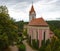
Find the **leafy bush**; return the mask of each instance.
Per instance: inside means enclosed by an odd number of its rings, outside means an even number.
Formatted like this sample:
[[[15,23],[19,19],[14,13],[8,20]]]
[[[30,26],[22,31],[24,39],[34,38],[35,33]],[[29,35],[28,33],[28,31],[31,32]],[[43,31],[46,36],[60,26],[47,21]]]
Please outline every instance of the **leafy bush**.
[[[45,51],[45,47],[43,46],[42,45],[39,49],[39,51]]]
[[[39,49],[39,51],[45,51],[46,50],[48,45],[50,44],[50,40],[48,38],[48,41],[47,39],[45,43],[45,40],[42,40],[42,45]],[[49,46],[48,48],[50,48]]]
[[[45,40],[42,40],[42,46],[45,46]]]
[[[26,51],[26,48],[24,44],[20,44],[19,47],[19,51]]]
[[[46,40],[46,47],[49,43],[50,45],[50,40],[48,40],[50,39]]]
[[[24,29],[23,33],[25,37],[26,35],[27,37],[27,29]]]
[[[39,41],[37,40],[32,40],[32,44],[33,48],[38,49],[39,47]]]
[[[0,39],[0,49],[1,51],[7,48],[8,46],[7,42],[5,41]]]

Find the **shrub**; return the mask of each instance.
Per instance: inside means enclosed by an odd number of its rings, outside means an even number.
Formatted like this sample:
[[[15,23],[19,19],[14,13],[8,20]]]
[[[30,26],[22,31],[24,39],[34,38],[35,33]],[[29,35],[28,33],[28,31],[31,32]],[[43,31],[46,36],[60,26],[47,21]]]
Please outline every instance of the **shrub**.
[[[47,45],[50,44],[50,40],[48,38],[48,41],[47,39],[45,43],[45,40],[42,40],[42,45],[39,49],[39,51],[45,51],[46,49],[47,48],[49,50],[48,48],[49,48],[51,47]],[[48,46],[48,47],[47,47],[47,46]]]
[[[43,46],[42,45],[39,49],[39,51],[45,51],[45,47]]]
[[[42,40],[42,46],[45,46],[45,40]]]
[[[50,39],[46,40],[46,47],[49,43],[50,45],[50,40],[48,40]]]
[[[26,28],[23,32],[24,36],[27,36],[27,30]]]
[[[32,47],[36,49],[40,48],[39,47],[39,41],[38,40],[36,41],[37,40],[32,40]]]
[[[26,51],[26,48],[24,44],[20,44],[19,47],[19,51]]]
[[[8,49],[8,44],[5,40],[1,40],[0,38],[0,50],[2,51],[6,49],[7,47]]]

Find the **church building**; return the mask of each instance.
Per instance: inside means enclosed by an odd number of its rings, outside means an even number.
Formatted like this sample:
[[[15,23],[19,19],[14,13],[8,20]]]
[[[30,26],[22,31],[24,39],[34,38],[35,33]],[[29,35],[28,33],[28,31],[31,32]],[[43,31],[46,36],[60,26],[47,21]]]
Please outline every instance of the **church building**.
[[[45,41],[49,39],[53,36],[53,32],[51,31],[50,30],[49,26],[45,20],[41,17],[40,18],[36,18],[36,10],[35,12],[34,7],[32,3],[31,10],[29,12],[29,23],[27,29],[27,33],[29,38],[30,36],[31,42],[32,45],[32,40],[36,40],[35,41],[39,40],[39,47],[41,47],[42,40],[46,40]]]

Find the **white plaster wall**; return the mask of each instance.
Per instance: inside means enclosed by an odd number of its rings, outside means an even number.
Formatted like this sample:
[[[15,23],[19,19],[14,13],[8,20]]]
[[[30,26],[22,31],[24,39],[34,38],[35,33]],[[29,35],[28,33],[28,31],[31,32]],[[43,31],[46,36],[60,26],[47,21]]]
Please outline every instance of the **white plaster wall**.
[[[44,38],[44,31],[45,33],[45,40],[48,40],[49,38],[49,29],[43,29],[42,32],[42,41]]]
[[[49,36],[49,32],[51,31],[47,30],[46,31],[46,39],[47,41],[50,37]]]
[[[36,13],[32,12],[33,13],[29,14],[29,22],[34,18],[36,18]]]

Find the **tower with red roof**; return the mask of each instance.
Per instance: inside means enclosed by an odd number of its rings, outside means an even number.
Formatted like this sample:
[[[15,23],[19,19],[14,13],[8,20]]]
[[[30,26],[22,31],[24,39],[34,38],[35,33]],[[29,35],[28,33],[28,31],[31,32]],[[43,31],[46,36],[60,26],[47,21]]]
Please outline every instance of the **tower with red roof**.
[[[29,22],[34,19],[36,18],[36,12],[35,12],[33,4],[32,3],[31,10],[29,12]]]

